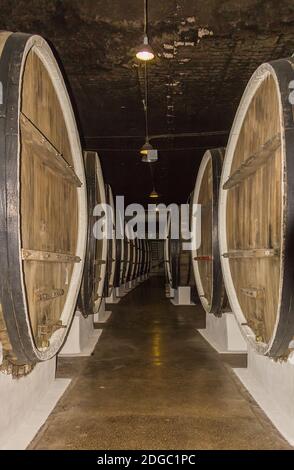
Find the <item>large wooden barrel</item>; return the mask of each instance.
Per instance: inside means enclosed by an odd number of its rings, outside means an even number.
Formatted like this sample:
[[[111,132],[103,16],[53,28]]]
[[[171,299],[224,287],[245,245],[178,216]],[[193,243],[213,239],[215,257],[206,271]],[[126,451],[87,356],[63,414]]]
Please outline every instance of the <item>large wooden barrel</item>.
[[[147,249],[148,251],[148,243],[146,239],[142,239],[141,242],[142,256],[140,272],[140,276],[145,276],[147,273],[147,268],[148,254]]]
[[[294,210],[294,160],[293,156],[294,142],[294,109],[289,100],[289,83],[294,80],[294,60],[292,58],[274,61],[260,66],[250,80],[241,100],[230,135],[224,162],[221,185],[219,221],[220,227],[220,246],[222,257],[222,266],[226,288],[232,309],[247,340],[259,353],[273,357],[280,357],[288,354],[290,344],[294,335],[294,288],[293,269],[294,265],[293,232]]]
[[[116,251],[115,228],[115,218],[114,220],[115,213],[115,209],[113,195],[111,187],[107,183],[106,188],[106,198],[107,204],[112,208],[112,214],[106,214],[111,220],[108,221],[109,231],[111,231],[112,237],[108,237],[107,243],[108,245],[107,256],[106,271],[106,275],[104,289],[104,296],[107,297],[111,296],[113,290],[116,265]]]
[[[172,237],[171,230],[171,219],[169,213],[168,220],[168,232],[166,245],[167,253],[168,251],[167,258],[168,262],[166,263],[168,275],[170,275],[170,283],[172,288],[175,289],[182,286],[187,286],[194,287],[195,283],[193,270],[192,265],[191,256],[191,252],[189,249],[185,249],[185,245],[186,241],[181,238],[181,233],[179,239]],[[180,228],[182,225],[181,220],[180,222]]]
[[[150,274],[152,265],[152,255],[151,244],[152,243],[148,242],[148,247],[147,251],[148,255],[147,272],[149,274]]]
[[[134,278],[137,279],[141,276],[142,261],[143,251],[142,244],[142,240],[137,238],[136,238],[135,242],[137,255],[136,256],[136,268]]]
[[[170,234],[171,228],[171,215],[169,212],[167,218],[166,231],[164,243],[164,252],[165,274],[165,278],[167,289],[168,289],[172,288],[172,274],[171,265],[170,252],[170,248],[171,232]]]
[[[171,262],[172,280],[172,288],[176,289],[177,288],[183,286],[194,286],[194,275],[192,272],[191,254],[189,250],[185,250],[183,247],[184,243],[183,240],[171,240],[170,247],[171,248],[170,255]]]
[[[87,186],[88,212],[88,220],[87,243],[84,272],[82,283],[78,300],[78,305],[79,309],[85,317],[95,313],[99,308],[106,276],[107,245],[107,241],[106,237],[102,239],[97,239],[94,235],[94,226],[98,219],[94,214],[94,208],[99,204],[104,204],[106,200],[106,196],[103,176],[100,161],[97,153],[93,151],[85,151],[84,156]]]
[[[115,267],[114,282],[114,287],[120,287],[123,283],[123,279],[124,259],[124,240],[122,239],[115,239],[116,247]]]
[[[2,99],[0,105],[0,185],[1,189],[0,228],[1,341],[4,347],[4,357],[17,364],[37,362],[47,360],[56,355],[63,343],[72,320],[82,277],[87,236],[86,189],[82,153],[73,110],[62,75],[50,47],[41,37],[18,33],[0,33],[0,82],[2,86]]]
[[[123,241],[123,246],[124,244],[123,253],[124,253],[123,260],[122,282],[122,284],[126,284],[127,281],[128,283],[129,278],[129,274],[131,267],[131,246],[130,241],[126,235]]]
[[[149,275],[151,270],[152,256],[151,249],[151,245],[149,241],[147,239],[146,241],[146,269],[145,273]]]
[[[224,285],[221,268],[218,234],[218,214],[219,188],[225,148],[216,148],[205,152],[198,171],[192,200],[195,212],[197,204],[201,206],[201,243],[198,249],[193,248],[191,252],[192,256],[192,261],[198,295],[206,312],[220,316],[224,309],[228,309],[227,297],[225,293]],[[196,230],[197,226],[192,229]],[[197,225],[196,217],[195,221]]]
[[[128,279],[127,277],[128,282],[130,282],[134,280],[136,271],[137,255],[138,255],[137,250],[136,241],[135,239],[131,239],[129,240],[130,248],[130,265],[128,275]]]

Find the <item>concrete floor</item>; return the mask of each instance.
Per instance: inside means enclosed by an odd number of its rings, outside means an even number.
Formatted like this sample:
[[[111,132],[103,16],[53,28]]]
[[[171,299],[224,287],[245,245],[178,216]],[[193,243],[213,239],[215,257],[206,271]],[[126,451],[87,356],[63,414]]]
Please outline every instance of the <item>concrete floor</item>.
[[[92,358],[59,359],[58,372],[59,377],[74,377],[71,385],[31,445],[31,449],[228,449],[288,449],[289,447],[231,371],[230,365],[241,367],[246,366],[246,356],[220,356],[209,346],[197,331],[198,327],[204,327],[204,316],[201,307],[175,307],[164,297],[163,280],[154,278],[134,290],[117,305],[112,307],[113,314],[103,333]]]

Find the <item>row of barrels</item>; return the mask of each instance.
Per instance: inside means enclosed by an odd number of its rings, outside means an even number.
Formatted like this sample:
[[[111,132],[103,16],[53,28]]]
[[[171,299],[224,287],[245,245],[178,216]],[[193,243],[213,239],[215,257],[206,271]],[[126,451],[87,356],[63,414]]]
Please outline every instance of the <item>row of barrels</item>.
[[[151,256],[150,245],[146,239],[135,239],[125,238],[122,240],[116,240],[117,249],[118,255],[116,261],[116,267],[114,281],[114,287],[125,286],[137,279],[145,278],[149,274],[151,265]]]
[[[294,109],[291,88],[294,82],[294,58],[275,61],[261,65],[254,73],[245,90],[235,117],[226,149],[220,148],[209,150],[204,154],[197,176],[193,196],[193,204],[201,204],[201,246],[190,253],[198,294],[205,311],[219,316],[230,308],[233,313],[247,342],[259,353],[274,358],[287,357],[294,348],[294,275],[294,160],[293,156],[294,142]],[[168,250],[167,258],[174,255]],[[166,247],[172,244],[166,240]]]
[[[93,208],[98,204],[108,203],[115,209],[110,186],[104,184],[100,162],[96,152],[82,152],[79,135],[71,102],[63,76],[51,48],[44,39],[38,36],[19,33],[0,32],[0,183],[1,193],[0,216],[0,338],[3,360],[1,370],[10,370],[11,365],[28,369],[30,365],[47,360],[56,355],[64,343],[77,307],[86,316],[99,310],[103,297],[109,297],[113,289],[148,272],[149,268],[149,253],[146,241],[121,241],[115,239],[115,219],[110,220],[113,238],[95,239],[93,230],[96,219]]]

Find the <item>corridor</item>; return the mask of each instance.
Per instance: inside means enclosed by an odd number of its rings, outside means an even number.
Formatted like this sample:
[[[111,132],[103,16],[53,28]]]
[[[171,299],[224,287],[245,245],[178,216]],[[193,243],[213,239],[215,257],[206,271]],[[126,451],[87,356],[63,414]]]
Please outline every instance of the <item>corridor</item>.
[[[72,382],[67,391],[31,445],[31,449],[213,449],[286,449],[290,448],[236,378],[231,367],[246,367],[246,357],[241,355],[218,355],[206,342],[196,329],[205,327],[205,317],[201,307],[174,307],[164,295],[164,278],[152,278],[133,291],[118,304],[110,307],[113,313],[107,324],[102,326],[104,330],[91,358],[58,359],[58,377],[72,377]]]

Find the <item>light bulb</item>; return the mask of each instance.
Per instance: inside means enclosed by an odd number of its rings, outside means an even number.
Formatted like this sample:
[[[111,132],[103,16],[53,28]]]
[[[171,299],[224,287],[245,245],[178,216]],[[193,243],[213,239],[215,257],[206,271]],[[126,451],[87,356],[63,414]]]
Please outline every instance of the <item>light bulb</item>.
[[[149,61],[153,59],[154,59],[155,56],[152,48],[149,44],[147,35],[145,35],[143,44],[138,47],[136,54],[137,59],[144,61]]]
[[[156,190],[154,189],[153,189],[149,196],[151,198],[158,198],[159,196]]]
[[[147,155],[148,153],[148,151],[153,150],[153,148],[151,144],[150,144],[148,140],[147,139],[145,143],[142,147],[140,151],[140,154],[143,155]]]

